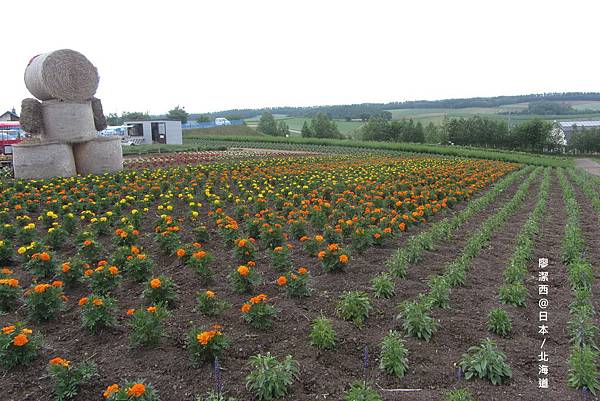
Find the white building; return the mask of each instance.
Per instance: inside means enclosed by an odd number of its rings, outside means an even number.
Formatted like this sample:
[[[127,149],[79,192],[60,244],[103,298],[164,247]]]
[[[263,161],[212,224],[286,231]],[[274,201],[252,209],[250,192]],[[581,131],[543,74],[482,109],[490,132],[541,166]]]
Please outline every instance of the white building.
[[[554,127],[553,134],[562,137],[564,146],[568,144],[572,135],[575,130],[592,129],[600,129],[600,121],[596,120],[589,120],[587,121],[554,121]]]
[[[128,137],[133,142],[137,144],[171,144],[182,145],[182,127],[180,121],[164,120],[150,120],[148,121],[135,121],[125,122],[124,125],[127,126]]]

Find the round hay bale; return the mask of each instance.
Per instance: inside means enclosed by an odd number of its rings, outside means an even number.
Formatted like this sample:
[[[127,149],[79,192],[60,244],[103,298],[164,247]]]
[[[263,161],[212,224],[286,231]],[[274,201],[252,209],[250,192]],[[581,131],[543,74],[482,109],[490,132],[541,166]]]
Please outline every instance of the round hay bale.
[[[98,87],[99,79],[96,67],[81,53],[67,49],[63,49],[35,56],[25,70],[25,84],[28,90],[37,98],[41,100],[59,99],[66,100],[88,100],[94,95]]]
[[[43,130],[43,125],[42,108],[41,104],[37,99],[31,98],[27,98],[22,101],[21,107],[20,124],[22,129],[26,132],[32,134],[41,134]]]
[[[104,131],[107,127],[107,121],[105,116],[103,110],[102,104],[100,99],[94,97],[91,101],[92,108],[94,120],[94,124],[97,131]]]
[[[66,142],[64,143],[84,141],[92,139],[96,137],[97,133],[94,123],[94,118],[92,110],[91,101],[72,101],[51,100],[42,102],[42,111],[44,130],[42,137],[43,141]]]
[[[13,154],[13,165],[15,174],[15,178],[34,179],[57,177],[68,177],[76,175],[76,171],[72,148],[69,144],[49,143],[34,144],[32,143],[21,143],[12,146]]]
[[[117,172],[123,170],[123,161],[121,141],[120,138],[110,137],[97,137],[90,141],[78,143],[73,145],[73,150],[77,172],[79,174],[85,175],[90,174],[99,174]]]

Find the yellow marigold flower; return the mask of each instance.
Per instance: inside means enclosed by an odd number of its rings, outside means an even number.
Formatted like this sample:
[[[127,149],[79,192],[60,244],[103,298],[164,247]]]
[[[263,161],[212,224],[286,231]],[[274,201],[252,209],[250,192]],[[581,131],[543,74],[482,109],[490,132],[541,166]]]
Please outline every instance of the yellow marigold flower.
[[[206,293],[205,293],[208,298],[212,298],[215,297],[215,293],[213,291],[207,290]]]
[[[24,246],[20,246],[22,247],[19,247],[17,251],[19,255],[20,253],[21,255],[26,253],[27,251],[27,250]]]
[[[103,304],[103,300],[99,298],[94,298],[92,302],[94,306],[102,306]]]

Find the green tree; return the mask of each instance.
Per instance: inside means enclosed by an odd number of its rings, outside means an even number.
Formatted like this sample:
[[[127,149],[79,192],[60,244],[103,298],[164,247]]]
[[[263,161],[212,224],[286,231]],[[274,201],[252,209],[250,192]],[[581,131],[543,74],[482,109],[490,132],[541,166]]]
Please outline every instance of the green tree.
[[[552,124],[537,118],[520,124],[514,128],[515,139],[520,146],[525,149],[532,150],[543,151],[544,147],[549,143]]]
[[[306,120],[305,120],[301,129],[301,136],[305,138],[310,137],[314,136],[313,135],[311,128],[310,129],[309,125]]]
[[[311,121],[311,130],[314,136],[320,138],[343,138],[339,131],[336,124],[327,114],[323,113],[318,113],[314,115]]]
[[[386,141],[391,140],[391,136],[390,125],[387,120],[380,116],[376,116],[368,119],[368,121],[362,128],[362,134],[364,140],[369,140]]]
[[[280,136],[286,137],[289,136],[290,133],[288,124],[285,121],[281,120],[280,120],[277,125],[277,135]]]
[[[123,122],[122,118],[121,118],[116,114],[118,113],[109,113],[107,117],[107,124],[113,126],[121,125]]]
[[[196,122],[200,123],[209,122],[211,121],[210,117],[206,115],[200,115],[196,120]]]
[[[168,115],[167,113],[167,118],[174,120],[178,120],[182,122],[182,123],[186,123],[188,120],[189,113],[185,111],[184,107],[180,107],[178,104],[174,109],[169,110]]]
[[[267,135],[274,136],[278,136],[278,127],[276,122],[272,114],[268,112],[264,112],[261,116],[257,129],[258,132]]]
[[[150,119],[150,117],[148,113],[144,112],[123,112],[121,116],[121,120],[122,122],[129,121],[135,121],[146,120]]]

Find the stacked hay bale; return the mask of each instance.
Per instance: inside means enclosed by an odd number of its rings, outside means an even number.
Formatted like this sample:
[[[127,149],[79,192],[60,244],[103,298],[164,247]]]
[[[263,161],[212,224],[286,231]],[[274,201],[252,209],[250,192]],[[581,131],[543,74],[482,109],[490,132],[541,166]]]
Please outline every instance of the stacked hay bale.
[[[23,142],[13,147],[13,162],[16,178],[27,178],[69,177],[78,174],[96,174],[119,171],[123,168],[122,152],[119,138],[98,137],[97,132],[107,127],[100,100],[94,97],[99,81],[97,69],[84,55],[72,50],[64,49],[35,56],[30,62],[25,71],[25,86],[37,99],[24,99],[22,107],[21,125],[26,132],[36,135],[36,139]]]

